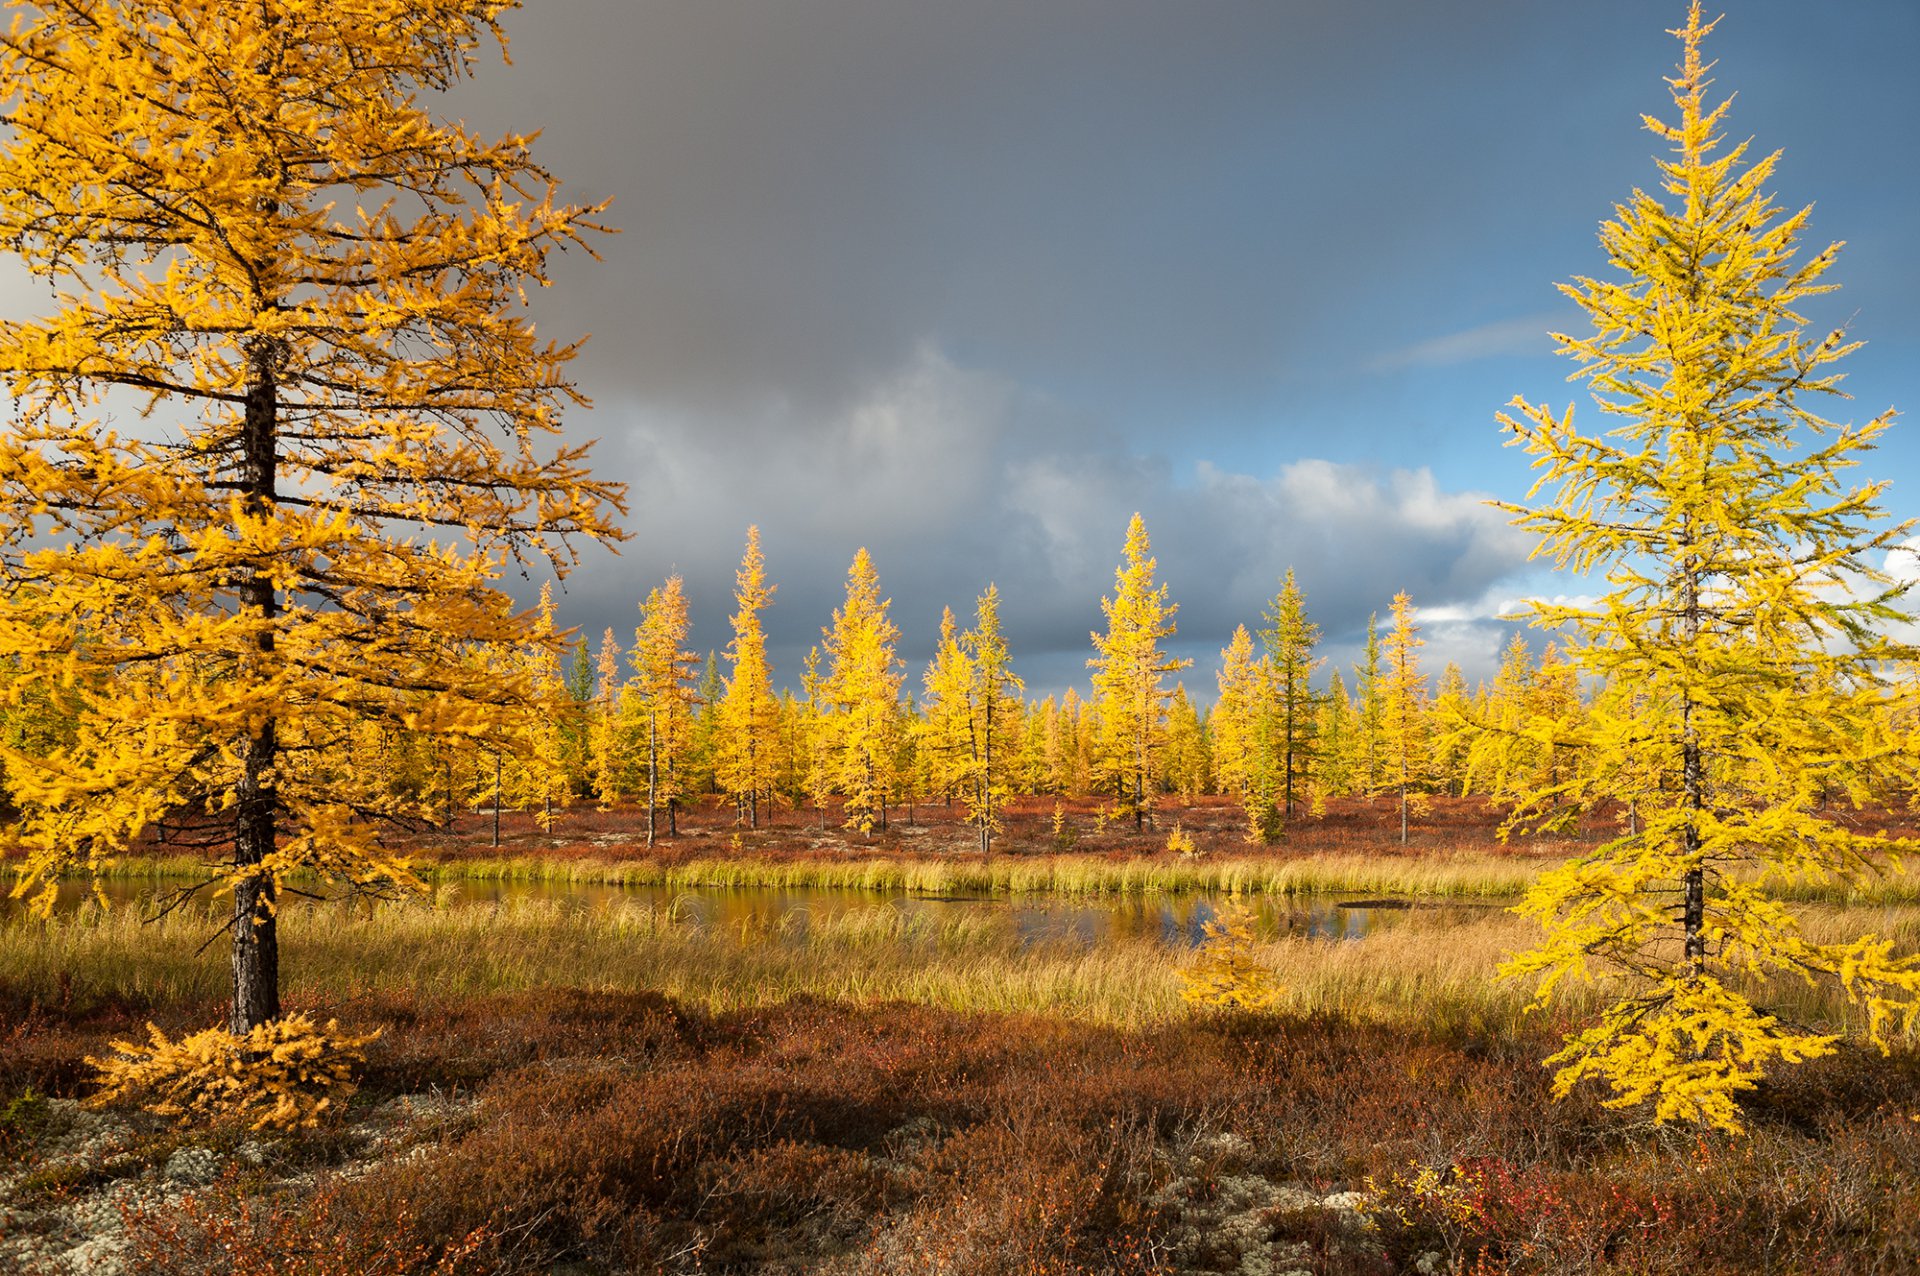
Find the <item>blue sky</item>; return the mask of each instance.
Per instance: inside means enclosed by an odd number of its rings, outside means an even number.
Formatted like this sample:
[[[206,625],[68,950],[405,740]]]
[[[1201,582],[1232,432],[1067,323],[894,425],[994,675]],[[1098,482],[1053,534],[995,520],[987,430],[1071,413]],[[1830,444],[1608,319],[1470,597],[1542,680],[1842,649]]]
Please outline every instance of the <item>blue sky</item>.
[[[1514,598],[1564,587],[1526,564],[1529,545],[1484,500],[1525,492],[1525,458],[1502,446],[1493,416],[1510,397],[1586,402],[1545,333],[1579,319],[1553,285],[1604,268],[1594,234],[1615,203],[1657,178],[1641,112],[1666,112],[1681,0],[747,0],[536,0],[507,18],[514,65],[488,55],[446,108],[486,131],[544,129],[537,153],[576,199],[614,199],[601,263],[571,256],[534,304],[544,334],[593,337],[575,370],[594,407],[571,417],[571,434],[599,439],[596,469],[632,485],[632,540],[618,557],[593,553],[568,582],[563,620],[630,639],[638,601],[671,570],[686,577],[700,649],[725,646],[732,576],[747,523],[760,524],[778,600],[767,618],[782,682],[831,616],[856,547],[873,551],[916,684],[945,604],[962,613],[997,580],[1017,664],[1037,694],[1079,679],[1131,513],[1144,513],[1202,689],[1234,624],[1251,623],[1292,564],[1336,660],[1349,660],[1367,618],[1405,588],[1428,617],[1428,661],[1488,674],[1506,630],[1491,617]],[[1920,115],[1920,5],[1910,0],[1723,0],[1717,88],[1737,92],[1731,133],[1785,153],[1773,189],[1784,204],[1815,203],[1810,249],[1848,240],[1817,323],[1847,321],[1868,346],[1851,361],[1852,416],[1920,407],[1920,175],[1912,140]],[[1920,516],[1920,418],[1901,421],[1866,473],[1893,478],[1892,512]]]

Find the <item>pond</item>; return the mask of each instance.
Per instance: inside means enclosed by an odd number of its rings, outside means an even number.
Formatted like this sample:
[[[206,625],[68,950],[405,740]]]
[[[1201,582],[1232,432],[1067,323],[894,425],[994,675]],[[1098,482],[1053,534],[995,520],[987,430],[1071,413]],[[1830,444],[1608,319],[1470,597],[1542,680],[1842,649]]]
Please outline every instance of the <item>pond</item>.
[[[444,883],[435,890],[439,907],[482,909],[541,902],[590,911],[618,904],[669,910],[691,926],[736,928],[801,941],[811,922],[882,905],[938,921],[972,912],[1009,917],[1020,939],[1027,944],[1077,943],[1090,948],[1111,940],[1155,939],[1170,946],[1194,946],[1204,939],[1204,927],[1229,901],[1225,895],[1206,893],[1063,898],[1043,895],[944,897],[839,888],[768,888],[595,885],[469,880]],[[1404,927],[1432,928],[1485,919],[1499,904],[1350,895],[1242,896],[1262,934],[1342,941],[1358,940],[1379,931]],[[147,879],[108,879],[101,884],[110,906],[153,912],[166,885]],[[83,882],[62,885],[58,909],[66,913],[85,905],[90,895]],[[0,900],[0,926],[25,919],[21,901]],[[379,903],[369,900],[356,908],[423,907],[422,903]],[[309,907],[311,901],[290,895],[282,907]]]

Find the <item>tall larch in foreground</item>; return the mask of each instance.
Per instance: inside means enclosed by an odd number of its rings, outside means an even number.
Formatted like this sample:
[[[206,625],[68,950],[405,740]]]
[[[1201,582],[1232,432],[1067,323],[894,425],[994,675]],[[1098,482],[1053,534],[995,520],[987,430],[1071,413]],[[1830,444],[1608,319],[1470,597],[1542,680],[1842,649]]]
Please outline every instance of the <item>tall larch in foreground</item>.
[[[550,251],[584,244],[597,209],[563,204],[523,135],[488,141],[428,111],[433,94],[470,75],[481,46],[501,40],[499,0],[103,4],[85,0],[10,0],[11,27],[0,38],[0,241],[56,293],[47,318],[0,324],[0,374],[13,406],[0,446],[0,655],[19,661],[21,688],[57,680],[81,690],[76,740],[13,776],[26,812],[7,835],[25,854],[19,887],[49,901],[56,876],[125,850],[161,822],[218,852],[217,884],[233,896],[231,1031],[242,1034],[280,1015],[276,902],[287,874],[306,869],[360,887],[416,884],[382,840],[383,818],[413,808],[309,764],[366,718],[467,747],[513,748],[512,713],[538,699],[525,672],[466,659],[472,645],[517,650],[535,623],[493,585],[503,558],[533,556],[566,568],[580,541],[612,539],[620,491],[588,476],[581,448],[557,444],[562,408],[580,401],[565,373],[576,347],[538,342],[521,297],[545,281]],[[111,429],[95,408],[109,391],[137,402],[141,420]]]
[[[1166,707],[1172,691],[1165,684],[1166,675],[1187,667],[1192,661],[1168,657],[1160,644],[1175,633],[1175,605],[1168,602],[1168,586],[1154,584],[1155,562],[1142,517],[1135,512],[1127,530],[1123,561],[1115,572],[1115,597],[1101,600],[1109,631],[1091,634],[1097,655],[1089,660],[1099,721],[1097,764],[1102,782],[1112,788],[1119,814],[1132,816],[1137,828],[1143,827],[1153,794],[1165,741]]]
[[[1810,337],[1798,312],[1823,284],[1839,245],[1795,261],[1808,210],[1784,211],[1763,190],[1778,156],[1752,159],[1745,144],[1722,148],[1728,103],[1709,106],[1701,43],[1710,30],[1695,2],[1682,29],[1683,66],[1670,82],[1677,122],[1645,121],[1671,148],[1658,193],[1636,191],[1601,232],[1615,276],[1562,287],[1592,318],[1592,335],[1557,337],[1617,427],[1604,435],[1579,433],[1572,417],[1517,399],[1502,422],[1534,457],[1546,503],[1513,508],[1559,566],[1605,575],[1609,590],[1590,606],[1536,605],[1535,622],[1572,631],[1569,654],[1583,674],[1639,692],[1634,701],[1598,700],[1577,727],[1583,765],[1541,796],[1626,803],[1638,814],[1633,830],[1539,879],[1523,907],[1546,927],[1542,946],[1505,966],[1508,975],[1540,976],[1539,1001],[1552,1002],[1567,979],[1603,979],[1619,997],[1553,1058],[1561,1094],[1589,1077],[1610,1088],[1612,1106],[1651,1105],[1652,1118],[1739,1129],[1737,1099],[1773,1066],[1833,1052],[1838,1034],[1778,1019],[1753,1002],[1771,978],[1834,980],[1865,1009],[1860,1025],[1875,1043],[1914,1023],[1920,964],[1884,939],[1815,940],[1779,895],[1799,880],[1862,880],[1909,843],[1862,831],[1821,808],[1822,792],[1867,800],[1882,762],[1902,746],[1879,732],[1890,695],[1881,674],[1900,653],[1878,635],[1898,614],[1895,590],[1870,558],[1911,534],[1880,516],[1881,483],[1850,483],[1845,473],[1891,424],[1891,411],[1857,427],[1824,421],[1813,405],[1840,397],[1836,364],[1853,346],[1842,331]]]
[[[771,686],[771,674],[761,613],[769,606],[778,587],[767,584],[758,526],[749,526],[741,565],[736,573],[736,612],[732,618],[733,640],[725,652],[731,668],[715,720],[714,771],[716,785],[735,799],[738,818],[758,828],[761,796],[770,792],[773,780],[773,757],[779,724],[779,705]]]
[[[825,721],[833,753],[831,764],[836,788],[844,795],[847,826],[865,833],[886,825],[888,801],[892,793],[902,721],[899,700],[901,681],[894,649],[899,632],[888,617],[890,600],[881,598],[876,570],[866,549],[861,547],[849,568],[845,605],[834,613],[832,628],[824,631],[824,653],[830,665],[824,695],[832,710]]]

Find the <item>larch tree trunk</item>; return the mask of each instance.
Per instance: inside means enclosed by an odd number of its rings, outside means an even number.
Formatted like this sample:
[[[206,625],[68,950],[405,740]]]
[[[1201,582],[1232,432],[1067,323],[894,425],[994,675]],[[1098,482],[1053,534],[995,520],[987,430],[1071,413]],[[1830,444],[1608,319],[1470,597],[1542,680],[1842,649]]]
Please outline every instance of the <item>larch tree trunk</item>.
[[[280,1016],[275,879],[261,871],[243,876],[235,886],[231,954],[233,995],[228,1030],[239,1036]],[[277,803],[274,775],[278,754],[276,723],[270,717],[242,743],[242,772],[235,789],[234,864],[244,869],[260,866],[274,853],[277,831]],[[276,499],[278,394],[274,376],[274,350],[264,342],[252,350],[250,382],[243,419],[243,503],[249,514],[264,514]],[[241,607],[262,625],[253,642],[254,652],[242,654],[242,661],[270,662],[275,644],[271,626],[279,605],[271,576],[250,568],[239,586]]]

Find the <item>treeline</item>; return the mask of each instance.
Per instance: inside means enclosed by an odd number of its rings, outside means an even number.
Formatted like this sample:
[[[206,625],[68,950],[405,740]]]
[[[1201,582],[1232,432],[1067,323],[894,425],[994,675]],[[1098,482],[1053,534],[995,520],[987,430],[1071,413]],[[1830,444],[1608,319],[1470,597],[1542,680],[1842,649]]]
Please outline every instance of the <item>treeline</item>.
[[[1290,820],[1318,815],[1330,797],[1393,794],[1407,819],[1430,793],[1519,794],[1569,764],[1560,749],[1527,733],[1526,726],[1580,711],[1579,681],[1550,645],[1539,659],[1516,637],[1493,685],[1472,689],[1450,664],[1434,684],[1421,668],[1414,608],[1402,593],[1384,635],[1370,622],[1363,660],[1323,678],[1316,627],[1290,571],[1257,629],[1239,628],[1222,654],[1213,698],[1191,695],[1165,645],[1177,629],[1142,520],[1134,516],[1105,612],[1106,630],[1092,636],[1091,689],[1028,700],[1001,629],[998,591],[990,586],[963,621],[947,610],[932,663],[909,679],[872,558],[861,549],[848,571],[846,598],[806,658],[797,689],[775,690],[762,616],[774,600],[756,527],[750,528],[736,583],[731,642],[703,658],[687,646],[690,627],[682,580],[671,577],[648,594],[629,642],[614,631],[566,646],[546,592],[528,643],[513,650],[474,646],[475,676],[531,683],[539,709],[506,725],[491,719],[463,737],[396,689],[391,711],[359,721],[341,736],[290,741],[287,771],[366,798],[359,809],[439,824],[463,807],[533,810],[547,823],[574,801],[643,807],[648,841],[674,834],[685,803],[719,794],[732,799],[741,825],[758,827],[783,810],[826,822],[832,807],[850,829],[886,828],[893,808],[916,802],[962,803],[986,852],[1013,795],[1106,796],[1108,815],[1143,827],[1159,797],[1230,793],[1245,805],[1250,840],[1273,841]],[[73,740],[71,717],[41,683],[5,709],[0,728],[23,753],[49,759]],[[1463,723],[1494,726],[1467,739]]]
[[[1370,622],[1363,658],[1349,670],[1327,670],[1302,592],[1289,572],[1257,631],[1241,626],[1222,653],[1210,710],[1178,676],[1187,664],[1165,653],[1177,610],[1156,582],[1147,533],[1136,515],[1093,648],[1091,689],[1028,700],[1011,668],[994,587],[976,600],[970,624],[945,611],[933,660],[911,680],[893,651],[897,638],[870,556],[862,549],[849,571],[846,601],[807,658],[798,690],[773,692],[760,615],[773,598],[753,529],[737,580],[732,644],[703,659],[683,646],[688,629],[682,582],[673,577],[647,597],[630,647],[609,629],[594,647],[582,639],[555,690],[556,715],[543,780],[507,785],[510,805],[553,795],[646,808],[650,835],[672,831],[677,807],[692,799],[726,794],[746,827],[795,809],[823,822],[836,799],[850,828],[885,827],[890,809],[920,801],[964,804],[987,849],[1003,803],[1014,794],[1109,799],[1109,815],[1142,825],[1159,797],[1225,794],[1241,800],[1251,841],[1273,841],[1291,819],[1319,816],[1329,798],[1389,795],[1412,817],[1433,794],[1514,796],[1570,767],[1568,751],[1527,733],[1531,725],[1575,716],[1582,707],[1579,680],[1551,643],[1539,657],[1516,635],[1492,684],[1470,688],[1458,667],[1448,663],[1436,681],[1421,668],[1416,613],[1405,593],[1396,598],[1386,633]]]
[[[531,642],[519,650],[474,649],[478,674],[531,681],[540,707],[503,731],[496,720],[467,739],[396,711],[355,725],[346,737],[296,745],[289,768],[327,771],[329,783],[368,793],[367,810],[406,811],[423,824],[445,822],[459,808],[531,809],[548,825],[574,801],[644,808],[648,841],[673,834],[686,803],[722,794],[734,803],[740,824],[757,828],[785,810],[826,824],[832,807],[851,830],[885,829],[895,808],[916,802],[962,803],[987,852],[1011,796],[1106,797],[1108,816],[1143,826],[1162,796],[1233,795],[1244,808],[1250,842],[1274,842],[1292,820],[1319,817],[1330,798],[1387,796],[1399,806],[1402,839],[1430,796],[1481,794],[1498,801],[1578,789],[1580,722],[1588,707],[1576,671],[1551,642],[1538,654],[1516,634],[1491,682],[1472,687],[1452,662],[1433,677],[1421,666],[1418,615],[1407,593],[1394,597],[1385,630],[1371,618],[1361,659],[1348,669],[1327,669],[1303,594],[1289,571],[1256,628],[1239,627],[1221,653],[1210,710],[1177,677],[1189,663],[1166,654],[1177,608],[1157,581],[1146,529],[1135,515],[1104,611],[1107,629],[1092,636],[1091,689],[1027,700],[1002,632],[997,589],[989,585],[964,623],[947,610],[932,663],[909,680],[872,558],[862,548],[849,569],[845,601],[806,658],[798,689],[775,690],[762,619],[777,590],[768,581],[757,528],[750,528],[736,583],[731,643],[703,658],[686,646],[690,628],[682,579],[673,576],[647,595],[629,644],[609,628],[597,643],[563,644],[550,593],[543,593]],[[0,728],[21,752],[50,756],[72,737],[60,706],[42,690],[7,707]]]

